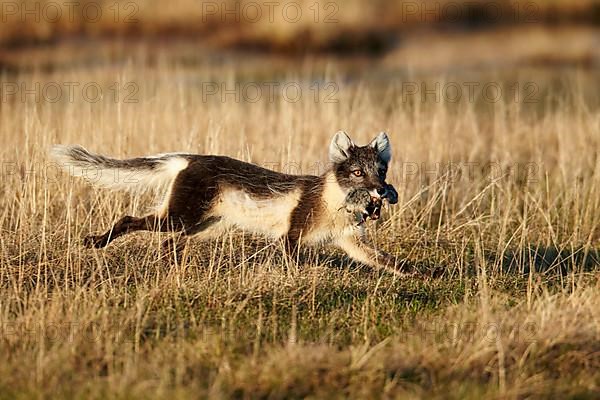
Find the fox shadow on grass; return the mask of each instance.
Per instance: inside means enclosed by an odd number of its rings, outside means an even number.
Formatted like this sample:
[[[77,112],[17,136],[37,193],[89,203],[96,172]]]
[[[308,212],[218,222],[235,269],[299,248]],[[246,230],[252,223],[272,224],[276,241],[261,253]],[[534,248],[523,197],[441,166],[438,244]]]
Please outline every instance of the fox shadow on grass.
[[[377,273],[374,270],[352,260],[337,250],[328,247],[316,248],[301,248],[297,254],[286,256],[281,245],[258,238],[244,235],[244,239],[236,238],[233,251],[228,244],[220,244],[214,241],[198,242],[192,239],[186,244],[185,253],[181,247],[175,254],[169,249],[159,248],[150,251],[155,252],[158,260],[165,264],[180,264],[184,261],[202,268],[211,264],[217,259],[220,268],[232,268],[243,265],[268,263],[272,265],[287,268],[291,265],[301,270],[311,266],[322,266],[339,271],[353,271],[360,275]],[[485,252],[489,265],[498,265],[504,274],[528,275],[532,272],[553,275],[566,275],[572,272],[588,272],[600,269],[600,250],[580,247],[571,249],[560,249],[553,246],[529,245],[520,249],[510,250],[501,255],[493,252]],[[445,276],[453,269],[448,263],[438,264],[432,260],[423,261],[404,259],[400,256],[397,260],[398,267],[404,271],[414,273],[413,277],[438,278]],[[129,257],[136,259],[148,253],[147,244],[133,239],[128,248]],[[116,257],[120,250],[114,256],[121,261],[123,255]]]
[[[550,275],[566,275],[572,272],[591,272],[600,269],[600,249],[586,249],[582,247],[571,249],[562,249],[552,246],[529,245],[523,248],[505,252],[500,263],[502,272],[506,274],[527,275],[531,273],[540,273]],[[440,278],[452,269],[450,265],[438,265],[434,262],[422,262],[404,259],[399,257],[397,261],[398,267],[404,271],[414,273],[413,277]],[[360,264],[353,261],[347,257],[327,252],[323,250],[317,254],[317,261],[334,269],[342,270],[350,268],[354,269],[358,268],[365,273],[373,273],[369,268],[361,268]],[[488,259],[491,264],[498,261],[498,254],[489,254]]]
[[[220,269],[235,269],[239,267],[266,264],[283,269],[292,268],[300,270],[317,266],[325,267],[333,271],[351,271],[360,275],[371,275],[379,271],[353,260],[342,252],[332,247],[327,246],[319,247],[300,247],[296,254],[285,253],[283,242],[271,241],[250,235],[236,235],[231,239],[198,241],[191,238],[184,242],[179,242],[177,246],[158,244],[166,241],[161,238],[158,242],[149,243],[140,235],[133,234],[129,240],[124,240],[103,251],[109,263],[114,264],[117,269],[128,260],[132,263],[136,260],[145,259],[163,270],[186,264],[200,269],[216,266]],[[398,268],[410,273],[430,275],[427,267],[398,258]]]
[[[572,272],[588,272],[596,270],[600,267],[600,250],[594,249],[586,249],[582,247],[570,249],[560,249],[554,246],[530,245],[521,249],[506,252],[502,257],[501,263],[503,272],[508,273],[521,273],[527,275],[533,272],[551,275],[566,275]]]

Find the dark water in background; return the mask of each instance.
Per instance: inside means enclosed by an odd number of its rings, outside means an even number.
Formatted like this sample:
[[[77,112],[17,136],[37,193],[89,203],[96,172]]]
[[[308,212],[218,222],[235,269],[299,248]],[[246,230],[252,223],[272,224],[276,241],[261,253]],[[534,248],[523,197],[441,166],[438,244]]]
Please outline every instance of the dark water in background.
[[[286,97],[285,87],[293,99],[294,89],[301,90],[305,98],[327,103],[367,94],[378,101],[383,108],[404,107],[426,107],[444,104],[451,109],[469,105],[479,112],[493,111],[499,104],[516,107],[533,115],[542,115],[556,108],[570,106],[596,113],[600,108],[600,69],[590,65],[549,64],[458,67],[443,65],[426,71],[391,65],[377,58],[355,57],[308,56],[295,58],[251,52],[210,50],[202,47],[195,42],[175,41],[128,43],[113,40],[94,43],[87,41],[73,41],[56,46],[36,47],[4,53],[0,52],[0,68],[3,82],[26,81],[32,77],[38,81],[49,80],[71,74],[97,73],[112,76],[116,80],[125,75],[139,84],[140,97],[151,96],[156,82],[165,81],[174,86],[183,87],[197,93],[207,101],[221,101],[223,92],[230,90],[238,92],[240,102],[255,103],[258,89],[261,102],[267,96]]]

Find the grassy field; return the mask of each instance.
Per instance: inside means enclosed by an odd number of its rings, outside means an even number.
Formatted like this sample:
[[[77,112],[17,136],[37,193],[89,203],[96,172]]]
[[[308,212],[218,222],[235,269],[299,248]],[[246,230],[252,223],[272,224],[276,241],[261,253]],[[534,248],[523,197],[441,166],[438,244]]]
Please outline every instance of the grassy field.
[[[362,82],[343,84],[332,70],[316,79],[308,66],[287,81],[303,91],[301,97],[276,89],[272,99],[264,93],[256,102],[248,87],[237,102],[234,96],[206,95],[206,81],[233,84],[240,71],[209,67],[202,75],[181,65],[159,63],[153,68],[133,65],[22,73],[4,77],[0,130],[3,183],[0,189],[0,398],[60,397],[87,398],[474,398],[597,398],[600,394],[600,289],[598,281],[600,230],[599,99],[586,93],[597,85],[577,73],[562,73],[560,97],[556,86],[535,80],[540,74],[520,77],[522,97],[504,95],[493,103],[478,95],[475,100],[422,102],[406,96],[399,81],[380,87]],[[308,173],[324,172],[328,140],[339,129],[345,129],[361,144],[383,129],[390,133],[394,157],[388,180],[398,188],[401,198],[370,231],[373,241],[419,272],[416,278],[404,280],[354,264],[332,249],[306,249],[297,262],[284,259],[279,245],[234,233],[210,243],[193,242],[180,259],[161,250],[161,234],[141,233],[122,238],[103,251],[83,249],[80,239],[89,233],[103,230],[125,213],[141,214],[151,200],[97,190],[60,172],[47,156],[50,145],[77,143],[97,152],[123,157],[174,151],[225,154],[280,170]],[[528,103],[526,82],[535,82],[539,90]],[[9,86],[9,82],[25,84],[31,95]],[[75,82],[71,99],[68,95],[67,83]],[[430,82],[447,82],[448,77],[433,77]]]

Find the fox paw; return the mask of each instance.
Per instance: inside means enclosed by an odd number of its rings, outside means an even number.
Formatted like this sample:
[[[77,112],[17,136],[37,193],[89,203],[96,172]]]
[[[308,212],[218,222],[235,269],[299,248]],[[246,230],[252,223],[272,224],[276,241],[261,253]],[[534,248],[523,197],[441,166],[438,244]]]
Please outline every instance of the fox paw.
[[[83,238],[83,245],[88,248],[102,248],[106,246],[107,245],[107,241],[104,235],[89,235]]]

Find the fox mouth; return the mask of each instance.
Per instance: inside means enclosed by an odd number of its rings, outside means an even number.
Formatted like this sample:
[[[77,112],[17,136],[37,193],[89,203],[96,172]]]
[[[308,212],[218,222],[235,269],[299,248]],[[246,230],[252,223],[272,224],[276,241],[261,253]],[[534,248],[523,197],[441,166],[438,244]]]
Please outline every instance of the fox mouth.
[[[372,197],[371,202],[365,210],[362,215],[362,219],[359,223],[359,225],[365,223],[367,219],[376,220],[380,219],[382,202],[380,198],[376,197]]]
[[[378,199],[373,199],[373,200],[372,204],[367,207],[367,213],[369,218],[373,220],[376,220],[380,218],[381,210],[381,201]]]

